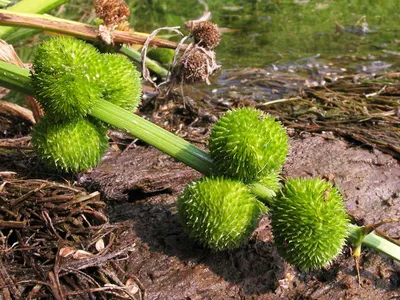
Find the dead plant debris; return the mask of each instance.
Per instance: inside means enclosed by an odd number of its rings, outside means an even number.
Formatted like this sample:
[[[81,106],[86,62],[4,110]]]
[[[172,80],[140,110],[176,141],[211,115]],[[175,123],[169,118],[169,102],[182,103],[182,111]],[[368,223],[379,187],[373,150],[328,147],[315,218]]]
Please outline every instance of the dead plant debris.
[[[268,107],[268,111],[279,117],[287,127],[294,128],[301,131],[314,132],[320,132],[329,131],[367,146],[378,149],[400,160],[400,85],[388,85],[371,82],[366,82],[358,85],[350,84],[345,81],[339,81],[324,87],[303,90],[300,95],[302,97],[295,101],[277,103]]]
[[[218,82],[224,86],[212,94],[200,89],[195,90],[188,88],[180,93],[171,94],[167,104],[161,104],[163,99],[155,99],[157,109],[152,111],[152,119],[157,123],[173,132],[180,132],[182,124],[190,124],[189,129],[192,133],[198,126],[201,132],[204,128],[204,122],[213,122],[214,119],[228,110],[243,106],[252,106],[268,112],[283,122],[286,127],[294,129],[298,132],[310,132],[314,133],[333,132],[337,135],[364,146],[377,149],[400,160],[400,86],[398,82],[399,72],[373,75],[346,75],[326,85],[313,87],[304,87],[305,79],[293,74],[268,72],[260,69],[229,71]],[[143,111],[149,108],[149,102],[146,107]],[[278,98],[283,96],[290,96],[286,98]]]
[[[144,291],[140,283],[135,277],[125,274],[117,263],[120,260],[125,258],[136,247],[120,237],[133,226],[128,222],[112,225],[108,223],[108,218],[104,213],[105,202],[101,201],[98,191],[90,194],[83,189],[44,180],[14,180],[0,181],[0,299],[7,299],[85,299],[143,299]]]

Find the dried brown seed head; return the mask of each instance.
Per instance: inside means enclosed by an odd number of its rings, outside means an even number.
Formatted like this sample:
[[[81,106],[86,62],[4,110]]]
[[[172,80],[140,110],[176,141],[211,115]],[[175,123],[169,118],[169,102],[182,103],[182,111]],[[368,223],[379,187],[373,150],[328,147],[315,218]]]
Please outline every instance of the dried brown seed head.
[[[116,25],[117,26],[123,23],[127,20],[130,15],[130,11],[127,5],[124,0],[95,0],[95,9],[97,17],[103,20],[106,26],[112,26]]]
[[[188,83],[202,82],[206,81],[209,76],[208,67],[207,69],[208,56],[204,52],[200,51],[192,51],[182,56],[180,60],[181,68],[181,78],[183,82]]]
[[[201,22],[194,22],[191,27],[191,33],[194,39],[196,44],[198,44],[198,45],[206,48],[211,49],[215,48],[220,42],[221,38],[221,34],[219,30],[217,25],[207,21],[203,21]]]
[[[185,83],[189,84],[199,82],[205,82],[210,85],[209,78],[213,73],[221,67],[216,63],[215,52],[194,44],[190,44],[178,61],[174,63],[171,73],[170,87],[178,83]]]

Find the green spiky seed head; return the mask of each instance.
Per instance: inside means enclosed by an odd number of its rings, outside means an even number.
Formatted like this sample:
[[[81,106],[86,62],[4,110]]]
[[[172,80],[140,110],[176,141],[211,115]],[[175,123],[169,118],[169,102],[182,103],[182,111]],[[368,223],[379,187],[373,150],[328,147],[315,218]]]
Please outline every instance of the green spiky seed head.
[[[56,123],[49,116],[45,116],[35,127],[32,136],[32,142],[38,156],[48,167],[67,172],[79,172],[96,166],[103,155],[108,146],[107,129],[97,122],[91,122],[87,119],[83,119]]]
[[[218,174],[228,177],[238,179],[247,183],[251,182],[263,177],[273,171],[280,170],[286,158],[288,151],[288,137],[285,130],[282,125],[271,116],[260,111],[250,108],[242,108],[227,113],[217,121],[213,127],[210,135],[209,144],[210,154],[215,163]]]
[[[275,201],[271,207],[272,213],[272,227],[275,241],[279,254],[289,263],[297,266],[305,270],[313,269],[328,265],[341,251],[347,236],[347,228],[349,223],[343,199],[339,191],[328,182],[318,179],[308,179],[299,178],[295,179],[289,179],[286,183],[279,198]]]
[[[257,225],[261,214],[266,212],[266,207],[249,192],[247,186],[241,182],[222,178],[205,178],[188,185],[178,200],[178,211],[181,222],[185,230],[189,233],[190,237],[198,241],[205,246],[212,249],[219,250],[230,249],[235,248],[247,241],[250,235]]]
[[[141,99],[141,75],[130,61],[124,56],[117,54],[103,54],[102,56],[105,66],[101,75],[101,80],[103,99],[112,103],[129,111],[134,111],[137,107]]]
[[[44,42],[37,49],[33,60],[34,72],[32,75],[32,86],[35,91],[37,99],[47,114],[51,116],[55,121],[78,118],[86,115],[97,101],[101,98],[101,89],[99,88],[100,70],[103,68],[100,53],[92,46],[82,41],[73,38],[65,37],[57,37]]]

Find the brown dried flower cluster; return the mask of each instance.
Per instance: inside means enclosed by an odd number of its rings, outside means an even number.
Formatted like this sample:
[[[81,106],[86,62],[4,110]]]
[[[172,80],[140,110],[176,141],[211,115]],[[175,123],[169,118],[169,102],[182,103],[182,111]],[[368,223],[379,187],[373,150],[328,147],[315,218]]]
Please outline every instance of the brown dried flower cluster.
[[[200,46],[191,44],[191,46],[184,53],[179,60],[178,64],[173,70],[173,76],[176,81],[190,84],[198,82],[205,82],[209,83],[208,80],[209,76],[213,74],[220,66],[216,64],[215,52],[207,49]]]
[[[194,40],[185,51],[173,68],[171,72],[171,77],[172,79],[171,84],[173,85],[177,83],[187,83],[189,84],[197,82],[206,82],[209,84],[208,78],[217,71],[220,67],[216,62],[215,53],[213,50],[220,42],[221,38],[221,34],[216,24],[206,21],[187,21],[185,24]]]
[[[130,11],[128,6],[124,0],[95,0],[95,11],[98,18],[102,19],[107,27],[111,27],[115,26],[124,25],[123,27],[125,27],[127,20],[130,15]]]
[[[191,29],[191,33],[194,39],[195,43],[201,46],[211,50],[218,46],[221,40],[221,34],[219,30],[217,25],[207,21],[203,21],[199,22],[193,22]]]
[[[199,50],[195,51],[191,51],[186,54],[188,55],[183,55],[180,59],[180,64],[182,65],[181,76],[184,82],[189,83],[200,82],[204,82],[208,77],[207,63],[208,59],[207,55],[203,52]]]

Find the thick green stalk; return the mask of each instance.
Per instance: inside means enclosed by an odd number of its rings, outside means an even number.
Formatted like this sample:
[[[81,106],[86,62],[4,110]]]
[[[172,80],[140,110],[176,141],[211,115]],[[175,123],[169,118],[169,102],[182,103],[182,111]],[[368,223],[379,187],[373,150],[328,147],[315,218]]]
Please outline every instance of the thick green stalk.
[[[0,8],[4,8],[11,3],[11,0],[0,0]]]
[[[96,104],[89,114],[92,116],[118,128],[125,130],[141,140],[155,147],[187,165],[204,174],[210,175],[212,174],[213,164],[212,160],[207,153],[179,137],[140,117],[125,110],[109,102],[102,100],[96,102]]]
[[[47,12],[69,1],[70,0],[23,0],[6,9],[9,11],[25,13],[29,13],[42,14]],[[1,26],[0,29],[0,39],[4,39],[11,33],[19,29],[15,27]]]
[[[138,116],[110,103],[106,101],[99,100],[89,114],[120,129],[124,129],[136,137],[181,161],[187,165],[206,175],[212,175],[214,167],[212,159],[207,153],[179,137]],[[28,95],[35,95],[30,86],[30,82],[29,71],[14,65],[0,61],[0,85],[11,89],[16,90]],[[397,245],[372,232],[362,238],[363,228],[355,225],[348,225],[349,237],[352,242],[356,244],[362,239],[362,243],[379,251],[388,255],[396,260],[400,261],[400,247]],[[257,184],[252,186],[252,191],[264,200],[268,200],[271,191],[263,186]]]
[[[155,61],[148,58],[146,60],[146,65],[149,69],[157,74],[162,77],[166,77],[168,75],[168,71]],[[134,61],[139,62],[139,63],[142,61],[141,54],[137,51],[133,49],[126,46],[123,46],[120,50],[120,52],[128,57]]]
[[[20,67],[0,60],[0,80],[1,86],[24,93],[24,94],[33,95],[30,86],[31,79],[30,78],[30,74],[29,70]]]
[[[365,236],[363,236],[364,232],[363,228],[356,225],[350,224],[348,227],[349,233],[349,237],[352,243],[356,245],[362,240],[362,244],[363,244],[380,252],[382,252],[400,262],[400,247],[386,239],[378,235],[373,231]]]

